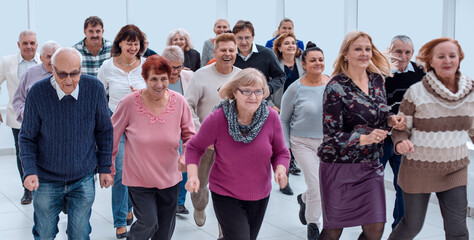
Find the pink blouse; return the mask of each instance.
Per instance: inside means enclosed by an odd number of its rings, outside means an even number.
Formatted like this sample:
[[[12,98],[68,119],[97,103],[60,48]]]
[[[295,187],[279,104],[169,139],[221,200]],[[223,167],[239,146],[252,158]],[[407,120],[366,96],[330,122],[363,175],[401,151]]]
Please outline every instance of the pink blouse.
[[[147,109],[143,102],[141,94],[142,90],[130,93],[120,101],[111,119],[114,129],[114,144],[112,164],[112,173],[115,174],[115,156],[117,155],[120,138],[124,132],[126,139],[124,153],[122,181],[124,185],[130,186],[162,189],[171,187],[180,182],[182,178],[181,174],[178,170],[178,165],[180,140],[183,140],[183,154],[187,141],[196,133],[192,119],[191,112],[184,97],[178,93],[168,89],[170,95],[169,100],[164,110],[157,116]]]

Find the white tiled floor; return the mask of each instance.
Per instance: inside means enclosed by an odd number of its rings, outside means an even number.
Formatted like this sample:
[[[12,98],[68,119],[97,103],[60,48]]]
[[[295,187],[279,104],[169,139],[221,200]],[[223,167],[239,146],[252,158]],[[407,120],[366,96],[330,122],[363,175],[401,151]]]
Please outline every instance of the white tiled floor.
[[[0,156],[0,240],[16,240],[33,239],[31,232],[33,221],[33,205],[20,205],[20,199],[23,191],[21,187],[14,156]],[[273,184],[273,189],[263,225],[259,234],[259,239],[278,240],[306,239],[306,227],[299,222],[298,215],[299,206],[296,201],[296,194],[303,192],[305,188],[304,177],[291,175],[290,180],[295,196],[287,196],[280,193],[276,184]],[[214,215],[212,204],[206,209],[207,221],[203,227],[196,227],[192,216],[192,205],[188,196],[186,207],[190,210],[191,215],[178,216],[173,239],[212,240],[217,239],[218,232],[217,227],[217,221]],[[110,201],[110,189],[102,189],[96,189],[96,197],[91,218],[92,231],[90,239],[101,240],[115,240],[115,232],[113,225]],[[416,239],[437,240],[444,239],[444,234],[441,217],[438,205],[430,203],[424,227]],[[392,222],[391,213],[394,201],[394,192],[387,187],[386,191],[387,205],[387,222],[383,238],[386,240],[391,230],[389,226]],[[346,240],[356,239],[361,231],[359,227],[345,229],[341,239]],[[60,231],[56,239],[67,239],[65,232],[67,216],[61,213],[59,227]],[[474,233],[474,218],[468,218],[468,225],[470,232]],[[474,240],[473,233],[470,239]]]

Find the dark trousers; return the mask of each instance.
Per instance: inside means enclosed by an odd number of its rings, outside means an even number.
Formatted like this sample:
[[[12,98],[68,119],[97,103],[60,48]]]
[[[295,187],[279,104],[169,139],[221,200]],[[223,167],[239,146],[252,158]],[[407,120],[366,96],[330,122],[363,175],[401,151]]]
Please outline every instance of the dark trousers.
[[[261,227],[269,200],[269,196],[261,200],[255,201],[246,201],[226,196],[223,196],[212,192],[212,197],[215,214],[222,229],[224,240],[255,240]]]
[[[128,187],[129,193],[130,194],[129,198],[132,202],[134,215],[135,215],[137,220],[131,226],[127,239],[132,240],[142,240],[146,239],[159,240],[167,240],[171,239],[175,228],[176,220],[177,201],[179,188],[179,183],[174,186],[165,189],[134,187]]]
[[[450,240],[468,240],[469,236],[466,223],[467,209],[467,199],[466,186],[461,186],[442,192],[435,193],[438,198],[444,225],[445,235],[445,239]],[[405,215],[389,236],[389,240],[409,240],[414,238],[419,233],[422,228],[425,218],[430,196],[431,194],[427,193],[415,194],[411,194],[403,192],[405,203]]]
[[[18,129],[12,128],[13,137],[14,137],[15,146],[17,162],[17,166],[20,176],[21,180],[21,184],[23,187],[23,179],[24,175],[22,166],[21,161],[19,157],[19,150],[18,137],[20,130],[21,129]]]
[[[395,154],[393,150],[394,146],[392,141],[390,137],[389,137],[384,140],[383,151],[383,156],[379,159],[384,168],[384,170],[387,163],[387,161],[390,165],[394,176],[393,181],[393,185],[396,192],[395,205],[394,203],[393,215],[394,221],[391,226],[393,230],[404,215],[404,203],[402,190],[398,184],[398,174],[401,162],[401,155]]]

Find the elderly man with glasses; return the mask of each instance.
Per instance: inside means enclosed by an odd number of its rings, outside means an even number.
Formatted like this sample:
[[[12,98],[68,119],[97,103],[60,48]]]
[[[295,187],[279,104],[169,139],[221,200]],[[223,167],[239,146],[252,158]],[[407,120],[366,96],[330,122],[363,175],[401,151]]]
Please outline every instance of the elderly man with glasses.
[[[33,234],[35,239],[54,239],[58,231],[59,214],[62,208],[63,200],[67,199],[68,218],[67,231],[68,239],[89,239],[91,228],[89,221],[91,214],[91,209],[95,196],[94,171],[98,170],[101,187],[110,187],[113,183],[113,178],[111,174],[111,160],[113,144],[113,130],[107,106],[105,91],[103,85],[94,77],[80,73],[82,57],[78,51],[72,48],[59,48],[52,57],[53,76],[39,81],[30,88],[25,105],[22,126],[19,136],[20,154],[24,171],[24,186],[33,192],[34,219]]]

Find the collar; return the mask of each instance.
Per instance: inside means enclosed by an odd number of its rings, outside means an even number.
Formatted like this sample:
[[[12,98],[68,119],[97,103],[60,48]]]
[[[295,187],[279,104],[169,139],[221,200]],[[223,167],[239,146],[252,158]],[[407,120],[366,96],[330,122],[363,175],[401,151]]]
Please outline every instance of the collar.
[[[37,52],[36,54],[35,52],[35,56],[29,61],[25,60],[22,56],[20,52],[19,54],[18,63],[22,63],[23,61],[26,62],[33,62],[31,61],[37,62],[36,59]]]
[[[42,69],[41,73],[42,75],[51,74],[53,73],[49,71],[44,67],[43,63],[38,63],[41,64],[41,71]]]
[[[253,41],[252,46],[252,48],[250,54],[246,57],[245,57],[238,51],[237,55],[241,57],[244,61],[246,61],[251,57],[253,53],[258,53],[258,50],[255,43]]]
[[[391,71],[392,74],[399,73],[415,72],[415,70],[411,61],[409,63],[403,72],[399,71],[398,69],[392,70]]]
[[[86,39],[85,37],[82,41],[82,48],[85,52],[86,51],[90,53],[90,52],[86,46],[85,43]],[[104,49],[106,42],[105,38],[102,38],[102,46],[100,51],[98,52],[100,52]]]
[[[50,80],[50,82],[53,87],[56,91],[59,100],[63,99],[67,94],[63,92],[59,86],[58,85],[54,76],[55,75],[53,75]],[[79,83],[70,95],[76,100],[78,100],[79,88]]]

